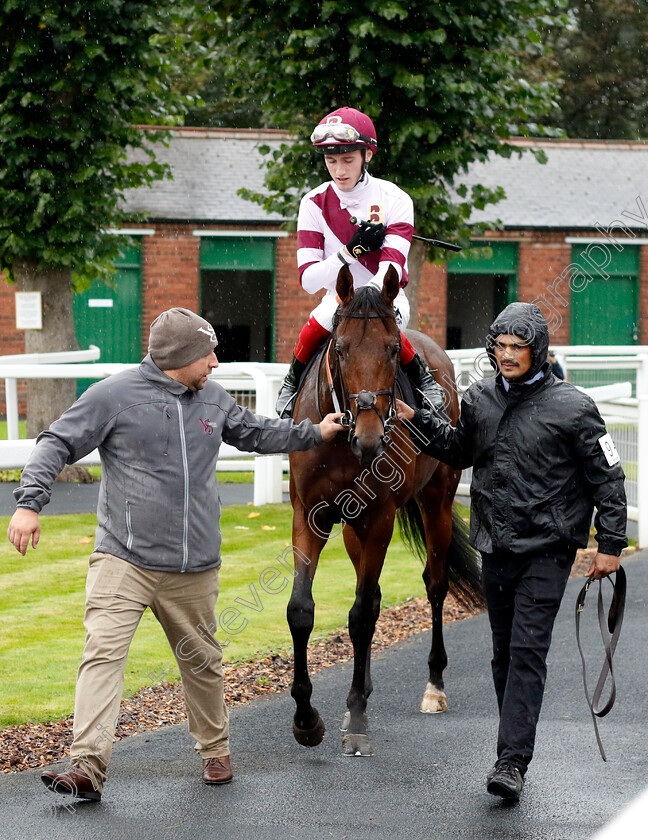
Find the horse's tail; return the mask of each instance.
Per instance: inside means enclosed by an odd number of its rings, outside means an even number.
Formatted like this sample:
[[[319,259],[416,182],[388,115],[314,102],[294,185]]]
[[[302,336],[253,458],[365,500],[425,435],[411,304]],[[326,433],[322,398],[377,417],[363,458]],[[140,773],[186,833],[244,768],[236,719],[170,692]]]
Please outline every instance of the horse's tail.
[[[480,555],[469,543],[467,526],[455,507],[452,513],[452,538],[447,557],[447,569],[450,591],[459,603],[467,609],[484,608],[485,602],[481,581]],[[414,499],[410,499],[403,507],[398,510],[397,516],[402,536],[405,542],[412,551],[417,554],[424,564],[427,560],[427,553],[424,526],[419,507]]]

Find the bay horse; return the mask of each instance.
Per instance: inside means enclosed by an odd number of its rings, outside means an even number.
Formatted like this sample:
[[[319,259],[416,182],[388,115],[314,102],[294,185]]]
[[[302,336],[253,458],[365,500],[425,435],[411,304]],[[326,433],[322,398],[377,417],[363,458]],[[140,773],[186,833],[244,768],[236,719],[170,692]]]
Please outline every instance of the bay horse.
[[[432,642],[428,660],[429,677],[420,709],[428,714],[447,710],[443,671],[448,663],[442,635],[442,607],[449,588],[467,606],[483,606],[477,554],[468,545],[462,520],[453,513],[453,500],[461,473],[420,452],[414,435],[397,420],[394,403],[401,346],[393,305],[399,286],[397,272],[390,266],[381,291],[367,286],[354,292],[352,274],[345,265],[338,275],[336,290],[340,301],[329,345],[309,371],[293,412],[296,422],[308,417],[317,424],[326,413],[344,409],[349,434],[341,433],[334,440],[307,451],[292,452],[290,456],[290,495],[293,508],[293,548],[296,572],[286,613],[294,645],[294,676],[291,693],[296,703],[292,733],[301,745],[311,747],[321,743],[326,725],[311,703],[312,685],[308,675],[307,644],[314,625],[313,581],[319,557],[335,523],[343,522],[344,543],[357,575],[355,600],[349,614],[349,631],[354,651],[354,670],[343,723],[343,752],[348,755],[373,755],[366,714],[367,699],[371,693],[370,650],[381,601],[379,579],[397,514],[406,541],[421,553],[424,564],[423,577],[432,612]],[[442,349],[426,335],[408,330],[407,336],[430,367],[439,371],[445,381],[454,382],[452,363]],[[454,424],[459,413],[456,390],[446,387],[447,413]]]

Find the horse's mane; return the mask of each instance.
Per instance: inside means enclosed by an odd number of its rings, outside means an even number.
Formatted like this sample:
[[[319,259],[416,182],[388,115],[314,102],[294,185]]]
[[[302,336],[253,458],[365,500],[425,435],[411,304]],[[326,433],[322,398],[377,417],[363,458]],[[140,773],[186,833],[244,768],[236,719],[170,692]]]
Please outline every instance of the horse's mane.
[[[389,329],[395,323],[395,315],[393,307],[383,297],[380,291],[376,288],[365,286],[356,291],[354,295],[346,306],[340,306],[335,314],[333,322],[333,331],[335,332],[341,321],[346,318],[367,319],[371,317],[379,317],[382,321],[384,326]]]

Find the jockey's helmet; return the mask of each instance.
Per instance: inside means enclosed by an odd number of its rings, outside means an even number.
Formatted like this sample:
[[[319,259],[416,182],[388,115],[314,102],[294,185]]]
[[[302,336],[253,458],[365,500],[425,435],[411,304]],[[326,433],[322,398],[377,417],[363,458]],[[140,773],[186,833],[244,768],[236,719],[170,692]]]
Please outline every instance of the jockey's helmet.
[[[356,109],[344,106],[325,116],[315,128],[310,138],[316,151],[324,155],[346,154],[356,150],[370,150],[374,155],[377,150],[376,130],[372,121],[367,115]]]

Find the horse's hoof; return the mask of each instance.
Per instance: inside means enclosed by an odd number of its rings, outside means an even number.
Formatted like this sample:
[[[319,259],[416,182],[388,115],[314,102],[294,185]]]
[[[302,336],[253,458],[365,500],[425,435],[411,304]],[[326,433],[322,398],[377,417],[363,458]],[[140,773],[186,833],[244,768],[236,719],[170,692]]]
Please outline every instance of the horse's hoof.
[[[347,756],[369,756],[373,755],[373,748],[369,737],[365,734],[347,734],[343,739],[342,744],[343,750],[343,754]]]
[[[447,711],[447,698],[445,692],[441,689],[437,688],[428,682],[420,707],[420,712],[427,714],[433,714]]]
[[[351,714],[349,710],[347,710],[344,715],[343,719],[340,726],[340,732],[347,732],[349,728],[351,718]]]
[[[296,740],[300,745],[307,747],[313,747],[318,745],[322,742],[325,732],[325,725],[317,710],[313,708],[313,712],[317,719],[315,726],[308,729],[303,729],[299,727],[293,718],[293,733]]]

